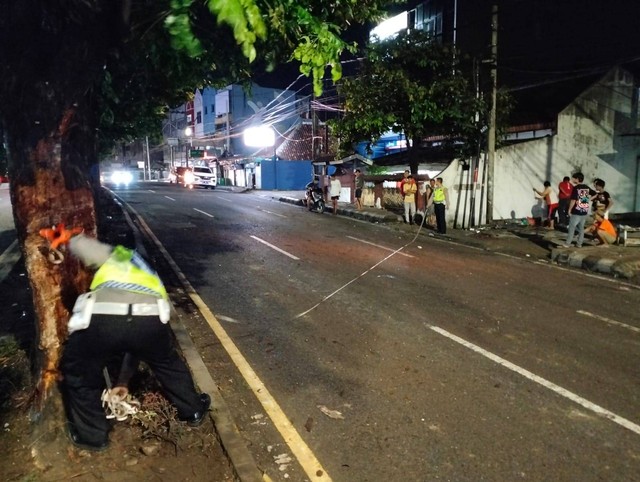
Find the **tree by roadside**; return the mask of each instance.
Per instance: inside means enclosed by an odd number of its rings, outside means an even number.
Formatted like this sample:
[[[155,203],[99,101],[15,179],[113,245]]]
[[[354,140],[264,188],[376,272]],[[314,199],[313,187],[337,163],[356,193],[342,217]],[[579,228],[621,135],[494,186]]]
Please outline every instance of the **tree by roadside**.
[[[416,174],[418,165],[417,148],[424,138],[438,136],[443,146],[449,148],[450,152],[465,155],[474,155],[478,148],[489,110],[489,100],[484,97],[477,81],[478,71],[474,60],[450,46],[442,44],[422,30],[410,30],[387,40],[370,42],[357,76],[343,79],[338,86],[340,95],[344,98],[345,112],[343,117],[333,122],[336,135],[340,138],[341,149],[344,154],[353,153],[353,144],[363,141],[374,142],[388,131],[405,134],[407,142],[411,172]]]
[[[162,111],[200,83],[216,83],[249,76],[253,59],[263,57],[263,66],[273,66],[284,59],[297,58],[306,74],[323,75],[327,64],[333,67],[334,79],[340,75],[339,56],[348,46],[339,35],[350,22],[366,20],[379,12],[379,0],[336,2],[330,8],[320,2],[255,2],[251,0],[174,1],[122,0],[22,1],[0,0],[0,116],[7,141],[12,204],[17,235],[23,254],[33,296],[37,328],[38,369],[33,409],[42,421],[34,434],[50,432],[63,411],[57,391],[58,365],[69,312],[78,294],[87,290],[91,275],[70,257],[60,264],[49,262],[46,243],[38,231],[58,223],[82,227],[88,235],[97,236],[94,191],[99,148],[109,143],[134,134],[143,136],[161,124]]]

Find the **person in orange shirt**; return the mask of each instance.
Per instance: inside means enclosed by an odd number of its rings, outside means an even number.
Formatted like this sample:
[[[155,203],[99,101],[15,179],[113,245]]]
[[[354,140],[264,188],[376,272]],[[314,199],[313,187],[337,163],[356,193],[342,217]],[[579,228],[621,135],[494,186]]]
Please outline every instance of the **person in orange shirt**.
[[[603,214],[599,212],[595,212],[595,220],[594,224],[590,227],[590,231],[593,232],[599,241],[599,246],[608,246],[616,242],[617,237],[617,233],[614,226],[609,220],[604,218]]]

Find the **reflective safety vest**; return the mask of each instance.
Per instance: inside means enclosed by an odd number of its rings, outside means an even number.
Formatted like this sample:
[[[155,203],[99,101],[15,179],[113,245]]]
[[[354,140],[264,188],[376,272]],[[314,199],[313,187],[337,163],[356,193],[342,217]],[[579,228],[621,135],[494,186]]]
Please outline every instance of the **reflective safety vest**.
[[[444,203],[446,199],[445,200],[445,196],[444,187],[440,186],[441,187],[434,187],[434,191],[433,200],[436,203]]]
[[[108,260],[99,268],[94,277],[91,284],[90,289],[94,291],[101,288],[109,288],[120,289],[137,293],[152,295],[159,298],[168,299],[165,287],[155,271],[146,263],[142,257],[135,252],[122,246],[116,246]]]

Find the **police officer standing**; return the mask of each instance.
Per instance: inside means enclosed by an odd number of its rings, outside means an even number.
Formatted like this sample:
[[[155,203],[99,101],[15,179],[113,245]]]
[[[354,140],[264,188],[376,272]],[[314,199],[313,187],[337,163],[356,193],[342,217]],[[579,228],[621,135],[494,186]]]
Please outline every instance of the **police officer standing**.
[[[88,293],[79,296],[68,324],[69,332],[60,366],[63,377],[62,392],[68,419],[68,430],[71,441],[77,446],[93,450],[102,450],[108,447],[110,426],[101,403],[101,394],[105,386],[103,368],[113,356],[128,353],[136,359],[144,361],[150,368],[161,385],[165,396],[177,408],[178,418],[193,427],[201,424],[211,403],[209,394],[197,392],[189,370],[174,348],[172,335],[168,323],[170,316],[170,306],[165,288],[157,274],[135,251],[119,246],[114,247],[83,235],[77,235],[69,241],[69,250],[88,267],[97,268]]]
[[[435,183],[433,190],[433,203],[435,212],[437,232],[442,234],[446,234],[446,210],[448,206],[448,194],[447,190],[443,185],[443,178],[437,177]]]

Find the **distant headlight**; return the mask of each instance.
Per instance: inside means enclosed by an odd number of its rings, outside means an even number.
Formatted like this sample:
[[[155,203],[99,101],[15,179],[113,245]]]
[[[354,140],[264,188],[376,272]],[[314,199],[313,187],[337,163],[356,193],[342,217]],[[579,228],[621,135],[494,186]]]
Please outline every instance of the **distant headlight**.
[[[131,183],[133,179],[133,177],[131,173],[127,171],[115,171],[112,175],[111,179],[113,183],[118,184],[122,184],[127,185]]]
[[[183,175],[185,184],[191,184],[195,181],[195,177],[193,173],[190,171],[188,171]]]

